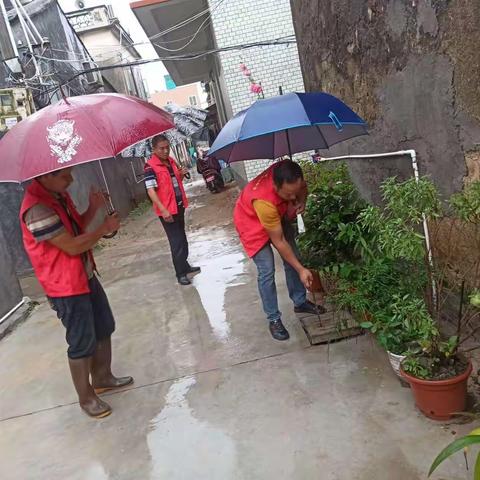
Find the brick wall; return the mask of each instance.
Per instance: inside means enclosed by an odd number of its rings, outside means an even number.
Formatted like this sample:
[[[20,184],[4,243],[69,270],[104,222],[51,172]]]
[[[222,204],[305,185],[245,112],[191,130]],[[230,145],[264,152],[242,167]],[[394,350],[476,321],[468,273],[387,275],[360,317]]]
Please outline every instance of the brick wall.
[[[257,99],[257,95],[250,93],[250,85],[248,80],[242,73],[239,66],[242,62],[246,64],[256,81],[261,83],[266,97],[276,96],[281,85],[284,92],[304,91],[304,86],[296,43],[290,45],[268,46],[230,52],[220,52],[220,58],[228,96],[234,114],[248,107]],[[223,2],[213,13],[212,21],[218,47],[263,41],[295,34],[289,0],[236,0]],[[271,161],[257,160],[244,162],[247,179],[253,178],[271,164]],[[211,11],[218,4],[218,0],[209,0]]]

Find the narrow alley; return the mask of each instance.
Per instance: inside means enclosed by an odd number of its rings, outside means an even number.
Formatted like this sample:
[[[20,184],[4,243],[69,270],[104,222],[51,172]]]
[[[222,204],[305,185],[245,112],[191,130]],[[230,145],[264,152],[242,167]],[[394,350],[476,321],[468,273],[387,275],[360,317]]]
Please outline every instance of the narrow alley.
[[[134,376],[136,384],[124,391],[106,394],[114,414],[98,422],[81,413],[71,381],[65,353],[64,330],[44,299],[31,317],[0,343],[0,476],[1,480],[127,480],[228,479],[423,480],[433,457],[452,439],[453,427],[437,424],[415,411],[410,391],[400,385],[381,350],[366,336],[326,346],[311,347],[289,301],[282,269],[278,269],[279,299],[292,340],[280,343],[271,338],[258,297],[255,268],[242,251],[232,225],[231,212],[238,190],[234,187],[212,196],[198,179],[187,186],[192,205],[187,218],[192,264],[203,267],[189,288],[176,285],[167,244],[161,225],[149,208],[132,214],[120,234],[96,252],[99,269],[118,324],[114,337],[114,373]],[[460,454],[445,462],[435,479],[459,480],[463,461]]]

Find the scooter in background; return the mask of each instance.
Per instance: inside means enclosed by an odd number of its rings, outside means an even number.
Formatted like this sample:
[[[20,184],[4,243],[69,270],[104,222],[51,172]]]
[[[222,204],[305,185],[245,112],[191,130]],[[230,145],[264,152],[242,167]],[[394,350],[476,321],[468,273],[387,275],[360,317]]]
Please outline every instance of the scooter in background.
[[[202,173],[205,182],[207,187],[211,193],[219,193],[224,187],[224,183],[222,175],[215,169],[205,169]]]

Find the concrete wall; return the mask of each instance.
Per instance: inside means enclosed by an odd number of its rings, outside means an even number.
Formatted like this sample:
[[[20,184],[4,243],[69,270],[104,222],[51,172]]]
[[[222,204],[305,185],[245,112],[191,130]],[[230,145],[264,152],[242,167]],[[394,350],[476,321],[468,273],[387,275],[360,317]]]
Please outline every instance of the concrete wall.
[[[230,103],[232,115],[248,107],[257,99],[257,95],[250,93],[250,83],[240,70],[240,63],[244,62],[253,74],[254,79],[262,84],[266,97],[278,95],[280,85],[285,93],[295,91],[303,91],[304,87],[297,48],[295,44],[287,46],[269,46],[241,51],[223,52],[219,54],[226,91]],[[218,47],[269,40],[294,34],[290,4],[288,0],[238,0],[223,3],[212,16],[212,23]],[[245,165],[246,176],[251,179],[266,168],[271,163],[264,161],[247,161]],[[242,167],[233,164],[234,168],[242,174]],[[211,10],[218,2],[209,0]]]
[[[323,90],[338,96],[355,109],[371,126],[371,135],[337,146],[330,153],[372,153],[412,148],[418,151],[421,174],[430,174],[445,196],[461,189],[465,175],[474,175],[480,167],[477,146],[480,142],[480,93],[478,89],[478,75],[480,64],[480,3],[469,0],[438,1],[376,0],[291,0],[292,10],[305,83],[307,91]],[[403,176],[412,173],[407,160],[396,159],[392,161],[351,162],[351,170],[359,186],[368,195],[375,197],[380,181],[398,170]]]
[[[143,161],[139,159],[125,159],[119,157],[115,159],[102,160],[102,164],[105,175],[114,207],[121,217],[126,217],[131,210],[140,202],[146,199],[146,192],[143,181],[136,184],[131,167],[133,165],[136,173],[140,175],[143,171]],[[84,211],[88,205],[88,198],[91,187],[104,190],[106,189],[105,182],[102,175],[99,162],[94,162],[75,167],[73,173],[75,181],[70,188],[69,191],[79,210]]]
[[[12,261],[12,257],[8,248],[5,236],[0,228],[0,270],[1,274],[0,281],[0,318],[7,313],[7,312],[21,301],[23,295],[16,275],[14,265]]]
[[[10,261],[15,271],[21,274],[31,270],[30,263],[25,254],[23,247],[22,236],[19,221],[19,212],[20,206],[23,196],[23,188],[17,184],[0,183],[0,248],[9,255]],[[0,268],[0,284],[3,284],[3,272]]]
[[[90,53],[95,61],[100,66],[107,66],[136,61],[139,58],[132,55],[128,48],[121,46],[119,40],[110,29],[115,27],[105,27],[104,29],[100,29],[89,31],[82,31],[78,33]],[[138,89],[140,98],[146,98],[146,94],[141,73],[137,66],[131,69],[121,68],[103,71],[102,74],[115,89],[118,92],[136,96],[136,90]],[[133,70],[134,76],[131,75]],[[118,44],[118,47],[113,46]]]
[[[169,103],[173,103],[182,106],[193,106],[197,108],[207,108],[206,97],[207,96],[202,90],[200,83],[195,83],[182,86],[179,86],[173,89],[153,93],[148,101],[161,108],[165,107]],[[190,97],[195,97],[196,101],[196,105],[191,105]]]

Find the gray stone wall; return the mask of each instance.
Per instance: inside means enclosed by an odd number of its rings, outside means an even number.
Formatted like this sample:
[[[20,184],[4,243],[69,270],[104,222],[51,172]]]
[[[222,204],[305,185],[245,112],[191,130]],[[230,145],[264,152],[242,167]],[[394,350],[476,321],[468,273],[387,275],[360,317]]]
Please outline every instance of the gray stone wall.
[[[6,238],[1,229],[0,230],[0,300],[0,318],[4,316],[9,311],[22,300],[22,292],[16,275],[14,266],[10,252],[7,246]]]
[[[305,84],[307,91],[324,91],[338,96],[358,112],[370,125],[370,135],[337,146],[323,154],[348,154],[375,153],[411,148],[417,150],[421,173],[430,175],[446,197],[461,189],[465,178],[479,177],[480,166],[477,146],[480,142],[480,93],[478,89],[478,78],[480,63],[480,3],[469,0],[420,0],[416,1],[406,0],[291,0],[292,10]],[[350,163],[353,176],[366,196],[378,198],[378,184],[387,176],[397,173],[401,176],[412,175],[408,158],[380,161],[356,161]]]

